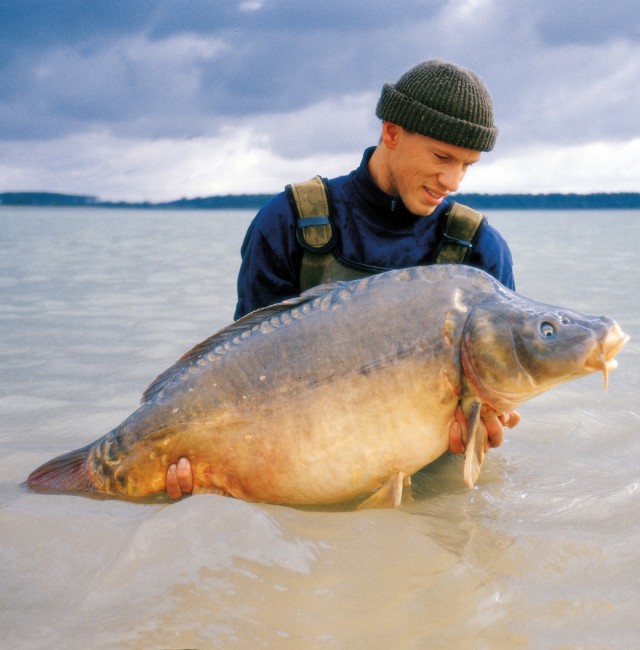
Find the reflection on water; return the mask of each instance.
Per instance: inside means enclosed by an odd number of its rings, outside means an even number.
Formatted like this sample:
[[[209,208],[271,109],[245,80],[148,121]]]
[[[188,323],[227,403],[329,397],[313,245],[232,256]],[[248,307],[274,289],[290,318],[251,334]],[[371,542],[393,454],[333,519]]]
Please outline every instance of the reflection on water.
[[[28,493],[20,484],[32,469],[52,456],[94,440],[131,413],[149,382],[192,345],[232,320],[239,246],[251,213],[20,209],[0,208],[2,234],[0,324],[0,545],[0,627],[5,647],[35,648],[326,647],[383,648],[633,648],[640,630],[634,607],[640,595],[637,579],[640,508],[640,443],[638,357],[640,309],[635,298],[639,264],[634,243],[640,240],[640,213],[497,213],[489,218],[507,237],[515,256],[518,290],[531,298],[616,318],[631,337],[605,395],[597,375],[561,386],[522,407],[523,421],[487,458],[476,490],[465,489],[461,458],[445,456],[414,477],[414,500],[397,511],[325,512],[246,503],[213,495],[198,495],[175,504],[147,504]]]

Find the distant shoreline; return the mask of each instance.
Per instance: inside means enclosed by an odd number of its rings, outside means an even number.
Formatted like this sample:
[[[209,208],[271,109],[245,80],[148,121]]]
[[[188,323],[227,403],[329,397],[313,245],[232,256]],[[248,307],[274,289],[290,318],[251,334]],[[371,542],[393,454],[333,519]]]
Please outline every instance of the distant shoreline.
[[[123,202],[101,201],[92,196],[63,194],[50,192],[0,192],[0,206],[85,207],[160,209],[258,209],[274,196],[270,194],[221,195],[189,199],[185,198],[168,202]],[[538,194],[492,194],[463,193],[455,195],[455,200],[479,210],[496,209],[578,210],[583,209],[599,210],[640,209],[640,193],[602,193],[584,194],[562,193]]]

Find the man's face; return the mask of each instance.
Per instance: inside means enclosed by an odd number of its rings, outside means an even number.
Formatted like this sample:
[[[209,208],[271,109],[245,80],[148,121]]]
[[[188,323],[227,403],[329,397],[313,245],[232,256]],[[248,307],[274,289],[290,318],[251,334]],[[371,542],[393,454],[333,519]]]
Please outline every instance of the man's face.
[[[389,150],[389,162],[388,175],[389,187],[385,189],[392,195],[400,197],[409,211],[417,215],[429,215],[436,209],[446,195],[457,190],[468,168],[480,159],[481,152],[445,143],[419,134],[410,132],[397,125],[384,122],[383,127],[383,139]]]

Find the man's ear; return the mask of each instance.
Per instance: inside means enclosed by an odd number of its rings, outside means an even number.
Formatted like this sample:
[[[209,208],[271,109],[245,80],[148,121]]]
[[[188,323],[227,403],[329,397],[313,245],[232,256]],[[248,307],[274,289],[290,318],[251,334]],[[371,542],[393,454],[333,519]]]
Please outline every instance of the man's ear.
[[[401,127],[398,125],[388,121],[383,121],[382,126],[381,139],[385,146],[393,150],[397,145],[400,135]]]

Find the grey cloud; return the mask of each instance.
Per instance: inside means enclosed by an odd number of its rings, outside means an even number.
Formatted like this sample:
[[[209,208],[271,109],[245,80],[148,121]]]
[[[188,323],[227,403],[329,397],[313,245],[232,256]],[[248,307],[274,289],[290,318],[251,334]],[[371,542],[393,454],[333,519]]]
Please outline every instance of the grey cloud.
[[[106,129],[115,134],[145,137],[182,137],[215,132],[222,126],[247,119],[264,125],[274,143],[279,142],[278,131],[286,132],[285,115],[297,111],[318,118],[318,129],[281,146],[283,151],[298,143],[303,153],[351,141],[352,133],[369,133],[372,124],[352,129],[342,123],[337,129],[332,114],[320,119],[312,106],[345,97],[363,95],[371,98],[370,116],[382,82],[392,80],[418,60],[439,55],[476,69],[486,80],[494,96],[501,135],[498,145],[507,148],[530,142],[578,142],[599,137],[629,138],[640,133],[634,108],[639,104],[638,15],[635,1],[612,0],[604,6],[595,1],[539,0],[535,3],[517,3],[507,0],[467,3],[462,0],[356,1],[266,0],[259,2],[194,0],[141,2],[137,0],[9,0],[0,6],[0,138],[42,138],[90,129]],[[305,131],[296,119],[296,134]]]
[[[533,5],[537,14],[536,27],[542,41],[547,44],[556,45],[581,44],[601,44],[623,39],[637,40],[640,36],[640,15],[637,0],[611,0],[601,3],[586,2],[582,0],[544,0]]]

